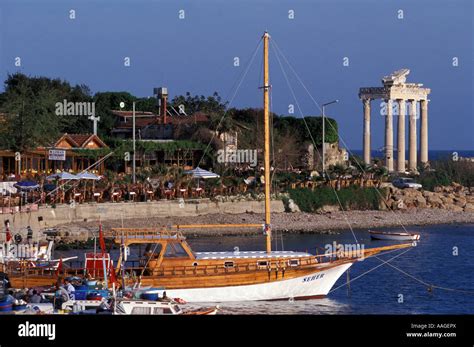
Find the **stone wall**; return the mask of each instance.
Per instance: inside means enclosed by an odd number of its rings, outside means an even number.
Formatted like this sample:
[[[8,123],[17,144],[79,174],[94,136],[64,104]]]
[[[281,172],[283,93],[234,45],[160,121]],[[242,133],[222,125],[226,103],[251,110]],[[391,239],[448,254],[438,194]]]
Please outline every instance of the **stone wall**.
[[[474,212],[474,190],[462,186],[458,184],[454,184],[446,187],[436,187],[434,192],[412,189],[400,189],[392,187],[391,186],[389,195],[386,204],[382,204],[381,209],[386,209],[387,205],[391,208],[397,210],[401,210],[413,208],[437,208],[455,211],[459,211]]]
[[[111,220],[116,220],[132,218],[167,217],[177,216],[186,217],[190,217],[190,222],[194,216],[216,213],[236,214],[249,212],[260,213],[264,213],[264,201],[258,201],[238,200],[218,202],[213,202],[208,199],[188,201],[181,204],[178,200],[168,201],[138,202],[140,203],[127,202],[121,203],[79,204],[74,207],[67,205],[60,205],[55,208],[47,207],[43,207],[36,211],[27,213],[5,214],[0,214],[0,220],[3,225],[4,220],[9,220],[13,230],[22,229],[29,225],[35,230],[46,228],[50,228],[62,224],[88,221]],[[285,212],[284,206],[282,200],[274,200],[272,203],[272,212]]]

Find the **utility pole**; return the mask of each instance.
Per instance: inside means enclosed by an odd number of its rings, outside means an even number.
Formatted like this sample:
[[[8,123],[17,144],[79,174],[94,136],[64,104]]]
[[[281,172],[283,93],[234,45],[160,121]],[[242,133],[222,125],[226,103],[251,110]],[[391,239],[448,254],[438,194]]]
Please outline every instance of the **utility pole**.
[[[132,129],[133,135],[132,133],[133,145],[133,150],[132,169],[132,181],[134,185],[136,182],[136,149],[135,122],[135,100],[133,103],[132,122]]]

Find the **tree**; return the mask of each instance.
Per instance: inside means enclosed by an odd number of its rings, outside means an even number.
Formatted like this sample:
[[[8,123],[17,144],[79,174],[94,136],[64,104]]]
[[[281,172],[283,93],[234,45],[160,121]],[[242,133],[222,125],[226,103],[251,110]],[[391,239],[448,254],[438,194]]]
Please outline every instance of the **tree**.
[[[187,115],[191,115],[198,112],[202,112],[207,114],[211,113],[222,114],[225,112],[227,106],[227,102],[222,102],[221,98],[216,91],[212,96],[205,97],[204,95],[198,96],[192,96],[190,92],[188,92],[184,95],[176,96],[171,100],[170,105],[174,108],[179,112],[181,108]]]
[[[82,85],[77,85],[73,87],[67,82],[59,79],[52,79],[44,77],[30,77],[20,73],[10,74],[5,82],[5,92],[0,100],[0,111],[5,114],[3,121],[2,134],[0,146],[4,148],[21,151],[34,148],[41,145],[51,145],[59,136],[61,132],[71,129],[80,130],[86,117],[74,117],[56,114],[55,104],[64,100],[73,101],[90,101],[89,87]]]

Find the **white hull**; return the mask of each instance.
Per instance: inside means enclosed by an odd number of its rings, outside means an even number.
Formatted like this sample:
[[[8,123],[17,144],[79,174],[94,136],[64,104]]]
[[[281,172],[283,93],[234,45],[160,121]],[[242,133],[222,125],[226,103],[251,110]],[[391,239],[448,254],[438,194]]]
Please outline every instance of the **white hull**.
[[[315,270],[314,273],[299,277],[281,281],[251,285],[204,288],[198,288],[169,290],[165,289],[167,296],[171,298],[179,298],[183,299],[187,302],[221,302],[244,301],[273,300],[326,296],[340,276],[353,264],[347,263],[324,270]]]
[[[420,235],[418,234],[407,234],[403,233],[403,234],[382,233],[370,233],[372,239],[383,240],[404,241],[415,241],[420,239]]]

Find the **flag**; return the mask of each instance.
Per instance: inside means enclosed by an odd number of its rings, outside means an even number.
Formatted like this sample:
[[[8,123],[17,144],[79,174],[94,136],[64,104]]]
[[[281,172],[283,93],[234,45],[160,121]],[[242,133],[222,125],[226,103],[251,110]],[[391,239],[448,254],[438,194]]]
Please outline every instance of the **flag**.
[[[60,276],[59,275],[62,270],[63,266],[63,262],[62,257],[61,257],[56,270],[56,276]]]
[[[103,255],[104,253],[105,255],[106,249],[105,242],[102,230],[102,224],[99,224],[99,239],[100,247]]]
[[[111,283],[117,283],[116,275],[115,274],[115,270],[113,266],[111,260],[109,263],[109,275]]]

